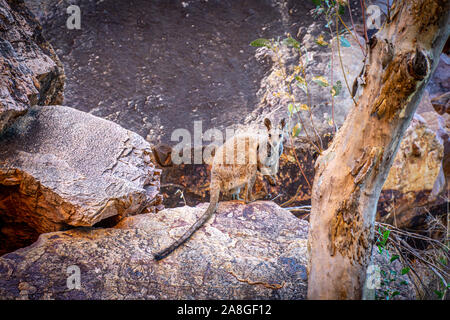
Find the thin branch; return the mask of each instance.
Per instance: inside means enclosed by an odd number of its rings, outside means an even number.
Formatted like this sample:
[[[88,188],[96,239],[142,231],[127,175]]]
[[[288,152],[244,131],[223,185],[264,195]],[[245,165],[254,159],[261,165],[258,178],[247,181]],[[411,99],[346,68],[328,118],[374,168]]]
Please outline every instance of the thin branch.
[[[360,2],[362,13],[363,19],[364,35],[366,42],[366,48],[369,41],[367,33],[366,19],[365,14],[366,7],[365,6],[365,0],[360,0]]]
[[[274,51],[276,56],[276,60],[282,73],[284,83],[287,87],[289,96],[293,98],[294,108],[295,106],[295,98],[292,92],[292,89],[289,82],[287,80],[287,75],[284,67],[281,62],[281,58],[279,57],[278,50],[278,46],[277,48],[276,46]],[[309,135],[302,118],[297,111],[296,115],[304,130],[308,140],[317,150],[320,154],[322,152],[322,148],[316,145],[313,141]],[[308,88],[307,87],[307,92],[309,92]],[[300,62],[301,60],[301,55],[300,57]],[[303,65],[302,63],[302,67],[303,69]],[[306,83],[306,79],[305,77],[305,81]],[[319,138],[320,140],[320,135]]]
[[[336,26],[337,42],[338,52],[340,63],[340,64],[344,78],[349,94],[353,101],[355,106],[357,105],[357,104],[353,96],[352,97],[352,92],[349,86],[343,63],[341,54],[340,49],[340,42],[339,27],[339,23],[338,18],[339,14],[340,13],[336,12]]]
[[[422,286],[427,292],[429,294],[428,290],[426,286],[423,282],[419,275],[417,273],[415,269],[411,264],[407,258],[403,255],[402,251],[401,251],[397,242],[393,240],[388,238],[389,242],[392,243],[395,248],[401,259],[403,264],[409,265],[408,266],[414,274],[416,278],[421,284]],[[412,281],[416,290],[417,295],[420,296],[421,292],[415,281]]]
[[[355,34],[349,30],[349,29],[344,22],[340,16],[339,14],[339,17],[342,23],[347,30],[353,37],[360,47],[365,57],[366,55],[366,51],[360,42],[356,35],[356,31],[352,16],[350,5],[350,1],[347,1],[347,3],[349,10],[352,27]]]
[[[303,63],[301,49],[298,49],[299,55],[299,59],[304,79],[307,93],[308,105],[308,110],[309,112],[311,125],[315,133],[319,140],[320,144],[320,152],[318,153],[321,153],[323,149],[323,145],[322,140],[315,127],[312,117],[312,108],[311,97],[309,91],[309,89],[306,77],[306,72]],[[306,132],[306,127],[305,130]]]

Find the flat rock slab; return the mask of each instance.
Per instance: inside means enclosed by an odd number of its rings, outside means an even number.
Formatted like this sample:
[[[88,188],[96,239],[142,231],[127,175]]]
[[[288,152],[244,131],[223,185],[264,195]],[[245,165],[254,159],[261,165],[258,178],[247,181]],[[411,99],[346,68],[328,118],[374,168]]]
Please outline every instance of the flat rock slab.
[[[159,173],[151,161],[151,145],[139,136],[111,122],[71,108],[60,106],[31,107],[28,113],[17,120],[0,138],[0,219],[6,215],[9,221],[22,222],[41,233],[62,230],[68,226],[91,226],[100,221],[111,216],[132,214],[146,204],[151,211],[160,202],[159,189]]]
[[[169,244],[184,232],[207,207],[206,203],[193,208],[189,207],[166,209],[156,214],[144,214],[126,218],[114,229],[80,228],[68,231],[43,234],[33,245],[5,255],[0,258],[0,298],[7,299],[304,299],[306,295],[307,232],[308,223],[297,218],[272,202],[257,202],[246,205],[235,202],[224,202],[219,204],[218,213],[196,233],[187,244],[179,248],[165,259],[157,262],[153,258],[153,254]],[[77,266],[80,271],[80,289],[67,289],[67,279],[72,275],[66,271],[69,266]]]

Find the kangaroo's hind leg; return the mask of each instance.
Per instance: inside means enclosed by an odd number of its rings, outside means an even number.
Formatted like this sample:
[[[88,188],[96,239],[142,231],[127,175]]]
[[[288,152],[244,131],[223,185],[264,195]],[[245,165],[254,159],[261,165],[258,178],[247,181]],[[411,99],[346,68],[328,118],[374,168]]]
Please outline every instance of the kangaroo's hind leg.
[[[241,189],[242,188],[235,188],[230,191],[230,193],[233,201],[234,200],[244,200],[239,197]]]

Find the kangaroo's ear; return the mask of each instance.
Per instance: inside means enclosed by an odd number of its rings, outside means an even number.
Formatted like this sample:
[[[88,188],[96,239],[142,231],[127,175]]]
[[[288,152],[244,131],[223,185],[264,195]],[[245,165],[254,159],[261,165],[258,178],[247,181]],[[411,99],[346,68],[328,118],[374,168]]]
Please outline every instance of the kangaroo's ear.
[[[286,124],[285,119],[286,118],[281,119],[280,124],[281,129],[285,129],[284,128]]]
[[[272,126],[271,121],[267,118],[265,118],[264,121],[264,123],[267,128],[267,130],[268,130],[270,131]]]

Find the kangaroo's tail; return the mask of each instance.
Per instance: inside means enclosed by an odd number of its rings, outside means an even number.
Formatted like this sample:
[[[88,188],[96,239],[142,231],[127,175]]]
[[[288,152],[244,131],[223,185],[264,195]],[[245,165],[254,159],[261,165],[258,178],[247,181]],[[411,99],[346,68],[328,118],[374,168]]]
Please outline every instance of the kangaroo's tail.
[[[192,235],[201,227],[206,223],[216,210],[219,198],[220,190],[218,186],[211,184],[210,193],[210,203],[207,209],[203,215],[183,234],[183,236],[173,243],[173,244],[159,252],[154,255],[155,260],[159,261],[167,256],[176,249],[188,240],[189,240]]]

